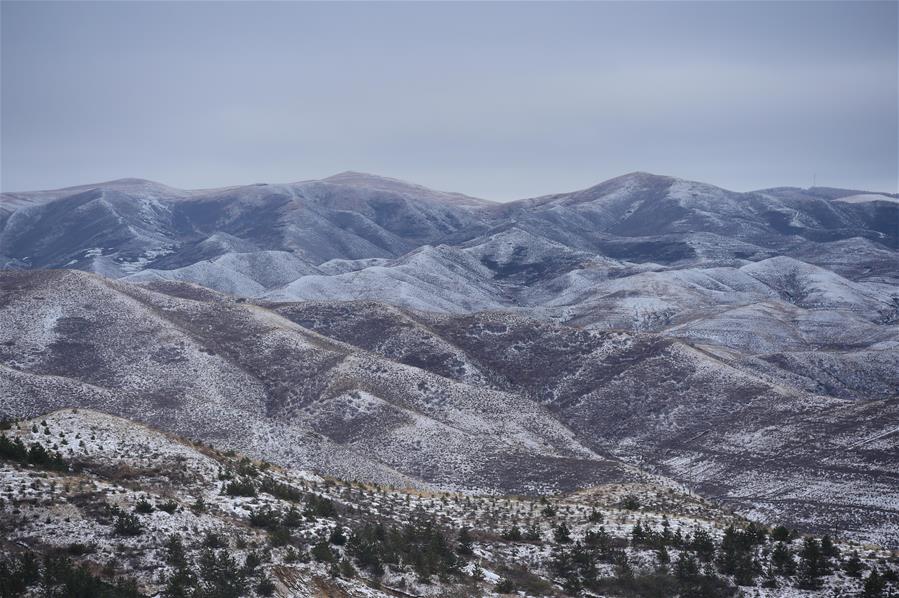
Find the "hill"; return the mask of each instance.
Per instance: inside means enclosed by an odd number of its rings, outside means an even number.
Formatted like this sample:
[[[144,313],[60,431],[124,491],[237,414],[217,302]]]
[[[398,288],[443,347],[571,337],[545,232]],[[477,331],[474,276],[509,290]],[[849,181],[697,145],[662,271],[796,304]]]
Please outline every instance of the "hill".
[[[534,596],[570,596],[585,590],[613,596],[653,596],[675,593],[703,596],[734,596],[749,589],[759,596],[814,596],[896,587],[897,559],[881,549],[798,535],[783,527],[769,529],[722,512],[692,496],[651,484],[608,485],[573,494],[527,498],[432,493],[339,480],[277,466],[166,435],[126,420],[83,409],[52,412],[32,419],[7,422],[0,434],[0,478],[3,487],[0,523],[6,531],[0,541],[0,587],[5,594],[128,597],[166,595],[311,597],[319,595],[373,597],[523,594]]]

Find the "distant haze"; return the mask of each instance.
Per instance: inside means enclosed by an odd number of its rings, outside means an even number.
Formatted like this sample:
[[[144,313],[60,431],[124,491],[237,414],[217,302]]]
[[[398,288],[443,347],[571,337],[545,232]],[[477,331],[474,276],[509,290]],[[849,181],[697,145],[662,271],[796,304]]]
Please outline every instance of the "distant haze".
[[[372,172],[497,201],[582,188],[627,171],[642,170],[700,180],[740,191],[782,185],[821,185],[897,192],[898,79],[897,2],[800,2],[472,3],[2,2],[2,123],[0,183],[4,191],[62,187],[123,177],[143,177],[186,188],[321,178],[348,169]]]

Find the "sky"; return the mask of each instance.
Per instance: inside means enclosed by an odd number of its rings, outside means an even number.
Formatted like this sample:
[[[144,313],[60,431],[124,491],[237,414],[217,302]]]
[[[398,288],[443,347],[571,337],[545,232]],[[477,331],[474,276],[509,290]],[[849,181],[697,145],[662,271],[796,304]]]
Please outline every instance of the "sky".
[[[899,87],[897,2],[435,2],[407,3],[175,2],[10,2],[0,2],[0,187],[4,191],[56,188],[126,177],[147,178],[185,189],[319,179],[347,169],[368,172],[500,201],[584,188],[614,176],[640,170],[698,180],[741,191],[777,186],[829,186],[898,192]]]

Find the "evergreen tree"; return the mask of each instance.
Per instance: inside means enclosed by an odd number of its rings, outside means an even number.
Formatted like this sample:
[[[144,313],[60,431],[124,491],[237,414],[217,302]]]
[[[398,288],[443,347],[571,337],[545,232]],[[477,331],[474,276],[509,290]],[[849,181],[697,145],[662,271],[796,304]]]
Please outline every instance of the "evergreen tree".
[[[821,541],[821,550],[823,555],[828,558],[839,558],[840,552],[838,548],[833,544],[832,540],[829,535],[824,535]]]
[[[314,545],[310,552],[311,555],[316,561],[324,563],[330,563],[335,562],[336,558],[333,551],[331,549],[328,542],[324,541],[320,541]]]
[[[347,542],[347,538],[342,527],[338,524],[331,532],[329,536],[329,542],[334,545],[341,546]]]
[[[195,596],[222,598],[239,598],[245,594],[247,589],[246,581],[242,571],[234,559],[228,554],[227,550],[220,550],[216,551],[211,548],[204,548],[199,559],[200,580],[200,591],[193,594]]]
[[[657,571],[664,574],[668,574],[668,565],[670,562],[670,556],[665,545],[663,544],[659,546],[656,552],[657,563]]]
[[[643,545],[645,538],[645,532],[641,520],[638,520],[634,527],[632,528],[631,537],[631,541],[632,545],[636,547]]]
[[[708,531],[700,529],[694,532],[690,541],[688,544],[688,548],[696,553],[697,557],[703,562],[707,563],[713,560],[715,553],[715,544],[711,535]]]
[[[778,542],[773,549],[771,556],[771,564],[774,571],[777,575],[784,576],[791,576],[796,574],[796,564],[792,552],[788,546],[782,542]]]
[[[457,554],[464,556],[469,556],[473,554],[473,538],[472,538],[468,527],[462,527],[459,532],[457,540]]]
[[[853,551],[849,558],[843,566],[843,568],[847,576],[857,578],[861,576],[861,573],[865,568],[859,556],[857,551]]]
[[[696,557],[690,554],[682,554],[675,565],[675,577],[682,581],[688,581],[696,579],[700,576],[700,568]]]
[[[756,574],[761,570],[755,558],[755,545],[757,537],[754,531],[737,530],[732,524],[725,530],[717,560],[719,570],[725,574],[733,575],[738,585],[754,585]]]
[[[886,588],[886,582],[879,573],[876,568],[872,568],[872,569],[865,581],[862,594],[863,598],[881,598],[885,595],[884,591]]]
[[[554,538],[557,543],[562,544],[566,544],[572,541],[569,528],[563,520],[555,529],[554,532]]]
[[[771,537],[772,541],[788,543],[792,541],[796,536],[795,532],[796,531],[792,532],[787,528],[781,525],[779,525],[772,529],[771,533]]]
[[[797,586],[802,589],[818,589],[821,585],[821,578],[824,574],[826,569],[825,558],[821,551],[820,543],[815,538],[805,538],[804,545],[800,557],[798,581]]]

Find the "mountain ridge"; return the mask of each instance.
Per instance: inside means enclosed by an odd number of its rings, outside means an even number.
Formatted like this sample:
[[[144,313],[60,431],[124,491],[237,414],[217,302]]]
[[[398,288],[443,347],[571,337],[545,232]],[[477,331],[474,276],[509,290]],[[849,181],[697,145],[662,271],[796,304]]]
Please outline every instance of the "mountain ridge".
[[[497,493],[573,491],[591,484],[646,481],[684,487],[756,518],[896,544],[899,505],[888,497],[897,480],[893,422],[899,402],[899,205],[847,190],[778,188],[744,194],[672,177],[633,172],[582,190],[501,205],[372,175],[349,172],[321,181],[233,187],[178,195],[133,179],[56,196],[3,195],[0,219],[0,413],[17,418],[67,406],[96,408],[289,466],[300,465],[340,477],[439,489]]]

